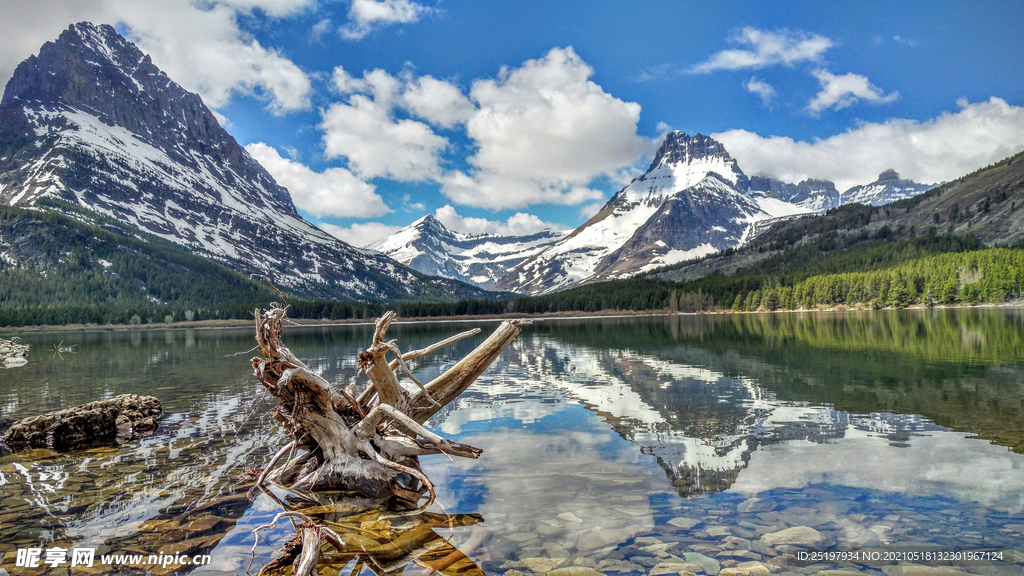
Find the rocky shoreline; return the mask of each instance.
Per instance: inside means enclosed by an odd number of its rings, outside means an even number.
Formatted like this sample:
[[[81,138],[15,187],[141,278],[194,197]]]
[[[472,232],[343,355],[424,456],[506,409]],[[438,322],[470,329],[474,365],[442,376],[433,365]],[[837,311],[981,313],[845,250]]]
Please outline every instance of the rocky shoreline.
[[[15,453],[35,448],[44,448],[62,451],[76,448],[93,446],[108,442],[124,443],[156,430],[162,415],[162,406],[156,397],[125,394],[110,399],[103,400],[27,418],[16,422],[0,437],[0,443]]]

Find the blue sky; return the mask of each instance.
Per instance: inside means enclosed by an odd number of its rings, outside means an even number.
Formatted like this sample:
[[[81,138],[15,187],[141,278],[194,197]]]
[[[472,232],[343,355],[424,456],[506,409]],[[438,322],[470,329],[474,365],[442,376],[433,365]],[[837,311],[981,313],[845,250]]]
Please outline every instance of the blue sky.
[[[0,26],[11,41],[0,55],[0,74],[6,78],[17,63],[75,20],[108,21],[152,55],[155,63],[186,88],[199,92],[226,122],[230,132],[288,188],[305,216],[344,239],[361,245],[431,212],[462,231],[531,232],[546,226],[576,227],[627,181],[644,170],[661,135],[668,129],[717,135],[748,174],[770,175],[793,181],[809,177],[834,179],[840,189],[869,181],[888,167],[923,183],[951,179],[1024,148],[1024,2],[866,2],[497,2],[385,0],[217,0],[205,2],[50,1],[32,5],[2,0],[9,22]]]

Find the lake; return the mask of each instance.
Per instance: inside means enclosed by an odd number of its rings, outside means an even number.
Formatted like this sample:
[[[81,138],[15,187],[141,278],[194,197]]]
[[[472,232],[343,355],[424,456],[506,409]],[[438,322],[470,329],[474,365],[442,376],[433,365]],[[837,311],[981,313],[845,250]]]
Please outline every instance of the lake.
[[[330,518],[353,552],[336,556],[320,573],[541,574],[568,566],[560,574],[697,574],[733,576],[797,575],[838,568],[888,576],[927,574],[895,563],[952,565],[976,574],[1022,574],[1024,531],[1024,309],[980,309],[568,319],[532,323],[465,395],[434,416],[427,427],[484,450],[479,460],[426,456],[422,466],[438,489],[431,516],[392,519],[373,511],[351,517],[337,500],[311,501],[282,489],[255,491],[245,470],[263,467],[285,442],[251,369],[253,329],[26,334],[21,340],[33,346],[27,366],[0,371],[0,420],[6,422],[123,393],[151,394],[162,400],[165,416],[157,432],[133,443],[60,454],[42,451],[0,457],[0,567],[13,574],[43,574],[43,569],[16,567],[17,548],[95,547],[98,564],[71,573],[236,574],[255,573],[296,533],[288,521],[262,531],[254,555],[252,531],[295,503],[333,506]],[[287,328],[284,342],[315,371],[334,384],[366,386],[355,356],[371,341],[372,325]],[[498,325],[494,322],[394,324],[388,334],[409,351],[475,326],[484,332],[415,363],[414,370],[423,382],[455,363]],[[158,554],[209,554],[207,566],[101,567],[99,554]],[[52,351],[60,341],[74,352]],[[67,564],[45,573],[66,573]]]

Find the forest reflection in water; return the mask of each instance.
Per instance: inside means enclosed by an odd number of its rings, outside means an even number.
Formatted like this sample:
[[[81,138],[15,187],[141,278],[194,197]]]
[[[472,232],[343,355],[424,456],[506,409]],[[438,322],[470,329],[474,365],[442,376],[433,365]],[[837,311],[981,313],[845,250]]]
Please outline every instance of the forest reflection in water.
[[[483,520],[428,527],[451,550],[427,554],[420,545],[419,566],[450,573],[519,571],[532,574],[574,565],[609,573],[649,573],[658,565],[686,564],[698,574],[757,561],[773,572],[810,570],[784,563],[785,545],[769,545],[771,534],[806,526],[820,535],[819,546],[915,544],[1012,546],[1024,532],[1024,334],[1020,309],[992,309],[804,314],[694,316],[562,320],[536,322],[462,398],[427,422],[443,434],[486,450],[479,461],[429,459],[424,468],[438,486],[437,513],[480,515]],[[39,453],[0,458],[0,552],[7,552],[2,566],[12,572],[14,549],[28,545],[95,545],[105,550],[210,552],[214,562],[195,573],[245,573],[253,529],[275,516],[288,494],[249,493],[245,469],[262,467],[284,439],[268,417],[247,366],[250,330],[60,334],[80,352],[61,358],[35,354],[27,366],[0,374],[0,417],[9,420],[126,392],[155,394],[169,414],[157,433],[132,445],[62,455]],[[285,343],[332,383],[363,385],[354,357],[371,335],[367,326],[288,329]],[[392,333],[404,347],[417,347],[466,328],[467,324],[396,325]],[[415,367],[425,379],[439,373],[476,344],[470,339]],[[408,526],[363,519],[358,527],[395,539]],[[263,532],[278,547],[295,534],[291,528]],[[22,338],[43,350],[53,335],[29,335]],[[276,554],[266,544],[257,547],[256,567]],[[333,560],[350,572],[360,561],[343,555]],[[406,541],[439,542],[425,533]],[[386,564],[364,557],[360,568]]]

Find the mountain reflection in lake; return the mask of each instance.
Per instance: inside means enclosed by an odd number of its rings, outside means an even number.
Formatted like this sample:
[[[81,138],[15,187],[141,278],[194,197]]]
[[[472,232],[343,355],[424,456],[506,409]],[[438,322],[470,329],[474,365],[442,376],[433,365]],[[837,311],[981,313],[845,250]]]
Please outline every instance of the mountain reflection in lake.
[[[888,545],[1012,548],[1024,537],[1024,320],[1019,309],[985,309],[817,314],[741,315],[561,320],[534,323],[469,391],[427,423],[446,436],[485,449],[480,460],[425,458],[424,469],[438,487],[437,513],[472,515],[472,522],[428,522],[421,539],[462,551],[442,550],[386,566],[384,556],[339,556],[328,573],[351,573],[356,566],[383,570],[541,574],[560,567],[583,566],[606,574],[695,572],[713,575],[729,567],[732,575],[807,574],[842,566],[834,562],[794,562],[794,546],[841,550]],[[292,497],[283,491],[250,494],[245,469],[262,467],[284,439],[272,423],[248,364],[251,330],[60,334],[80,352],[60,358],[37,353],[25,367],[0,373],[0,419],[7,421],[126,392],[156,395],[168,413],[157,434],[123,447],[56,455],[42,451],[0,458],[0,566],[13,573],[16,548],[89,545],[112,551],[209,553],[214,561],[194,574],[245,573],[254,528],[270,520]],[[330,382],[365,386],[355,361],[373,333],[369,326],[288,329],[285,344]],[[494,323],[394,325],[402,349],[417,348],[474,325],[493,330]],[[421,362],[413,369],[429,380],[459,359],[480,340],[471,338]],[[395,539],[408,526],[366,519],[356,522],[361,533]],[[1009,552],[1004,563],[962,568],[978,574],[1021,573],[1021,556]],[[280,547],[295,533],[284,527],[264,532],[268,543]],[[23,336],[37,351],[48,348],[55,335]],[[262,542],[253,565],[258,567],[277,554]],[[880,576],[881,565],[844,564]]]

